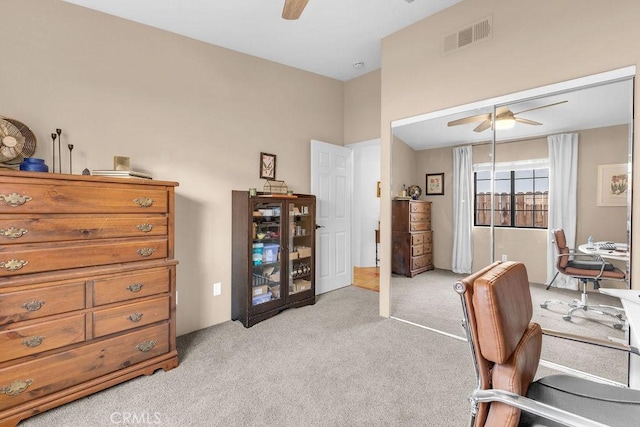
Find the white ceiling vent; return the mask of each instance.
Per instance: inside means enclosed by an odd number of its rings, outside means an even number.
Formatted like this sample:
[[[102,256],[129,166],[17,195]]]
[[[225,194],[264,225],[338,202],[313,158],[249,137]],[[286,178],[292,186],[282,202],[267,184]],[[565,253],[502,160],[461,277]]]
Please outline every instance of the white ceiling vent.
[[[448,54],[463,48],[492,38],[492,17],[491,15],[477,22],[463,28],[444,37],[443,44],[443,54]]]

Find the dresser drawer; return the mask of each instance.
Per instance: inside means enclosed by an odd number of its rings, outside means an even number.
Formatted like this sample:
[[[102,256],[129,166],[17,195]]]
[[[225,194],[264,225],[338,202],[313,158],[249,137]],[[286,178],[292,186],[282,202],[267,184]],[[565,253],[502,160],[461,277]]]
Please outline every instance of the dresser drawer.
[[[430,204],[428,203],[414,202],[409,202],[410,208],[410,213],[415,213],[419,212],[422,213],[426,213],[430,211]]]
[[[427,267],[427,266],[431,264],[431,256],[429,255],[424,255],[412,258],[411,263],[411,270],[416,270]]]
[[[409,231],[426,231],[430,229],[430,225],[428,223],[424,222],[411,222],[409,225]]]
[[[104,242],[100,241],[70,243],[44,244],[5,245],[0,247],[0,276],[8,276],[46,271],[102,265],[165,258],[168,252],[168,239],[164,238],[124,239],[115,239]]]
[[[430,223],[430,214],[428,213],[414,213],[410,214],[410,221],[413,222],[426,222]]]
[[[85,340],[85,316],[82,314],[28,326],[20,327],[11,327],[0,330],[0,362],[2,362],[45,351],[58,348]]]
[[[61,183],[51,184],[38,184],[23,182],[0,182],[0,213],[143,213],[164,213],[168,211],[168,194],[165,188],[142,185],[129,184],[125,185],[115,185],[107,183],[77,183],[73,185],[65,185]]]
[[[169,292],[170,272],[167,268],[159,268],[130,274],[99,278],[94,281],[93,290],[93,302],[94,306],[129,300],[157,294]]]
[[[424,242],[424,238],[425,234],[423,233],[419,234],[415,234],[411,235],[411,244],[414,245],[421,244]]]
[[[430,243],[425,243],[423,246],[423,253],[426,254],[431,254],[432,252],[432,244]]]
[[[21,291],[10,292],[6,293],[0,293],[0,324],[10,323],[78,310],[85,308],[85,287],[84,282],[81,282]]]
[[[167,234],[167,218],[163,213],[154,215],[49,215],[3,215],[0,219],[0,244],[36,243],[44,242],[100,239],[145,236],[159,236]]]
[[[60,390],[82,383],[168,352],[169,348],[169,327],[166,323],[101,341],[15,365],[0,370],[0,400],[0,408],[7,409],[32,399],[48,395]]]
[[[169,318],[169,296],[158,298],[152,300],[129,304],[106,309],[98,310],[93,313],[93,325],[94,337],[99,337],[126,330],[165,320]]]
[[[424,245],[416,245],[411,247],[411,256],[413,257],[421,255],[424,253]]]

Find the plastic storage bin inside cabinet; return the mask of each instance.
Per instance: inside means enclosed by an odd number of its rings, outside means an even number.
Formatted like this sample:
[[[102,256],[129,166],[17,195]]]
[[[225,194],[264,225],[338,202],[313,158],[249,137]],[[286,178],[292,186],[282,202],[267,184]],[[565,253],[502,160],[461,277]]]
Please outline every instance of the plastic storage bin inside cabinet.
[[[272,296],[272,294],[270,291],[265,294],[256,296],[252,298],[252,305],[258,305],[270,301]]]

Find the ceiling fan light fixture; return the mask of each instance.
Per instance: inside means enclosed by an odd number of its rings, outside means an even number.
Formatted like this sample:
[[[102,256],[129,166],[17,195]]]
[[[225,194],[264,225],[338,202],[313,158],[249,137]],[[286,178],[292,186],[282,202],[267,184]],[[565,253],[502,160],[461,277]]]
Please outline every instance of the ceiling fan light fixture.
[[[516,120],[513,118],[508,118],[504,119],[498,119],[495,124],[496,130],[502,130],[514,128]]]

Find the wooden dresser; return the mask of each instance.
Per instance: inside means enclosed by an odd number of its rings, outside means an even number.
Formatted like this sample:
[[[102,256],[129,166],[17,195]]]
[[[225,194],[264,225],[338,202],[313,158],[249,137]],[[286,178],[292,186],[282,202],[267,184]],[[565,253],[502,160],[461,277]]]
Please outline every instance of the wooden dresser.
[[[14,426],[20,420],[143,374],[150,374],[160,368],[168,370],[178,366],[175,338],[175,286],[177,262],[174,258],[174,188],[179,184],[170,182],[28,172],[0,171],[0,426]]]
[[[415,200],[392,200],[392,273],[413,277],[417,274],[434,268],[432,258],[431,202]]]

